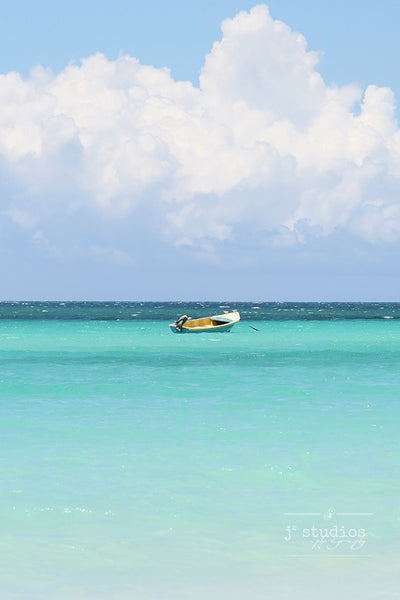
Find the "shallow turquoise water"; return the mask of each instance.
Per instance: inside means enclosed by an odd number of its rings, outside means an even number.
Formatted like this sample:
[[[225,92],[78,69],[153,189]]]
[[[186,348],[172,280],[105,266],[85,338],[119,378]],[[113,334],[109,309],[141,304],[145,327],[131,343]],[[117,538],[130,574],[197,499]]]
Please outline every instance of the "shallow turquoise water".
[[[263,320],[251,314],[230,333],[183,336],[171,334],[167,326],[180,312],[177,306],[170,319],[96,320],[82,316],[77,320],[7,319],[0,322],[0,471],[1,475],[0,512],[2,519],[0,596],[18,599],[156,599],[321,598],[398,598],[399,527],[400,523],[399,472],[400,322],[395,319],[295,320]],[[349,539],[304,537],[310,527],[343,529]],[[349,533],[365,531],[361,546],[352,549]]]

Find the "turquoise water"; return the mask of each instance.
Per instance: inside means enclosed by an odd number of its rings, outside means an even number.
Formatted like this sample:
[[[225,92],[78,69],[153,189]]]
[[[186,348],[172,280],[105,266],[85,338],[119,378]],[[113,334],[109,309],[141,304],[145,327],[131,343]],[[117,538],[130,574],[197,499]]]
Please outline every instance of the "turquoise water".
[[[1,472],[0,513],[2,519],[0,596],[7,599],[44,599],[193,600],[321,598],[390,599],[400,598],[399,556],[400,510],[399,477],[400,305],[239,305],[244,318],[230,333],[181,336],[169,332],[168,325],[185,311],[200,317],[202,309],[221,313],[220,305],[144,304],[7,304],[0,305],[0,360]]]

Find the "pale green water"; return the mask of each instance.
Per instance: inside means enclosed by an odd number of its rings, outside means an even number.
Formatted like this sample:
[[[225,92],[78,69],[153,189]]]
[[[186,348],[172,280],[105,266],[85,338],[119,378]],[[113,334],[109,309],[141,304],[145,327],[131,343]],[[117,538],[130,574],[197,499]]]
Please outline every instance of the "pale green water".
[[[255,310],[230,333],[181,336],[170,333],[167,325],[182,312],[177,306],[168,320],[145,319],[125,321],[73,320],[4,320],[0,322],[0,358],[1,472],[0,513],[2,520],[0,586],[1,598],[58,600],[75,599],[235,599],[344,598],[358,599],[399,598],[400,578],[398,574],[400,513],[399,474],[400,322],[396,320],[262,320]],[[318,528],[343,527],[346,533],[365,529],[362,547],[350,548],[349,540],[339,544],[337,536],[316,548],[303,533],[314,525]],[[330,519],[323,517],[331,507],[335,511]]]

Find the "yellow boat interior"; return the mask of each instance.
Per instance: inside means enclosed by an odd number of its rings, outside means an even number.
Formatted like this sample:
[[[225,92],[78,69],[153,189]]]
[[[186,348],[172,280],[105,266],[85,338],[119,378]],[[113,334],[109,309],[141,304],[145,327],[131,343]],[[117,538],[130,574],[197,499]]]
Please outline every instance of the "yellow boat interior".
[[[184,327],[190,328],[203,327],[201,328],[208,327],[213,327],[217,326],[226,325],[228,324],[227,321],[221,321],[213,319],[210,317],[204,317],[204,318],[189,320],[185,322]]]

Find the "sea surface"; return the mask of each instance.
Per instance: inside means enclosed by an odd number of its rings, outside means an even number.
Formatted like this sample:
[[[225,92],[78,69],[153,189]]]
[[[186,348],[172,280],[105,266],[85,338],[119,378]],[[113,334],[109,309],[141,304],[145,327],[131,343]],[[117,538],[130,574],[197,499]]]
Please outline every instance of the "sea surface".
[[[16,302],[0,303],[0,557],[0,598],[7,600],[293,600],[399,600],[400,594],[400,304],[219,303],[44,303]],[[238,308],[243,319],[228,333],[173,335],[167,326],[181,315],[204,316]]]

